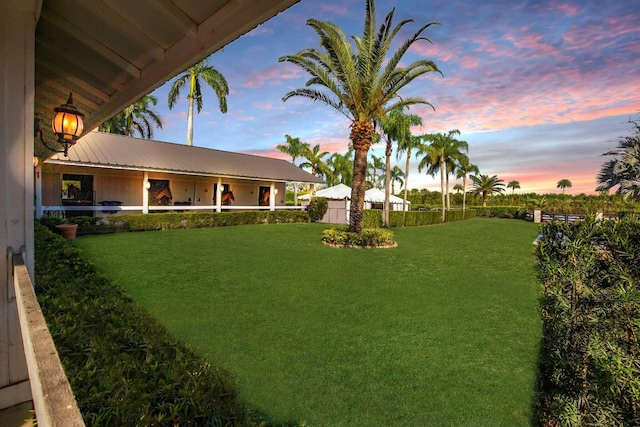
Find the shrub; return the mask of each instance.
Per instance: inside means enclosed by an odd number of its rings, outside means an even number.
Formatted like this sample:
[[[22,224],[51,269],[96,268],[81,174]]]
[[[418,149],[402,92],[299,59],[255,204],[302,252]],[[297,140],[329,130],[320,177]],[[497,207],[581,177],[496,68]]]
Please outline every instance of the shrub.
[[[108,218],[113,224],[120,224],[129,231],[145,231],[212,227],[270,223],[299,222],[309,222],[309,214],[299,210],[278,210],[274,211],[258,210],[254,211],[228,212],[198,212],[142,214],[115,216]]]
[[[333,228],[323,231],[322,240],[324,243],[341,246],[358,247],[382,247],[395,246],[393,239],[393,232],[387,229],[375,228],[363,228],[362,233],[349,232],[347,228]]]
[[[442,212],[433,210],[431,211],[413,211],[405,212],[404,219],[404,226],[422,226],[442,223]],[[463,219],[463,211],[461,210],[446,211],[446,221],[451,222],[466,219],[474,218],[476,215],[474,210],[465,210]],[[389,220],[390,222],[390,227],[399,227],[403,226],[403,211],[391,211]]]
[[[382,227],[383,223],[383,211],[375,209],[366,209],[363,211],[363,215],[362,228],[378,228]]]
[[[536,250],[541,278],[543,282],[542,299],[543,337],[540,366],[538,408],[540,425],[639,425],[640,421],[640,299],[640,263],[640,224],[632,221],[597,221],[593,218],[572,223],[551,222],[543,227]]]
[[[246,422],[245,411],[238,398],[232,378],[226,372],[212,367],[185,345],[170,337],[166,330],[137,306],[106,278],[97,274],[93,266],[80,258],[78,252],[63,240],[36,223],[36,268],[35,285],[41,307],[86,424],[111,426],[132,425],[240,425]]]
[[[328,202],[325,198],[321,197],[315,197],[311,199],[308,210],[310,219],[313,223],[321,220],[327,212],[328,208]]]
[[[495,217],[500,218],[521,219],[525,219],[527,211],[527,208],[522,206],[473,206],[471,209],[475,210],[478,217]]]

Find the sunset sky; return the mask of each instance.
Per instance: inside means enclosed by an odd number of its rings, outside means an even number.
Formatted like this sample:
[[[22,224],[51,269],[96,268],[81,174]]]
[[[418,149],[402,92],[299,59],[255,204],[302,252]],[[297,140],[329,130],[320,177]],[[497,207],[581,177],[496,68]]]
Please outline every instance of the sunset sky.
[[[461,130],[459,138],[469,142],[469,157],[483,174],[496,175],[505,181],[518,180],[522,187],[519,192],[557,193],[556,182],[565,178],[574,183],[567,193],[593,193],[596,186],[595,178],[606,158],[601,154],[615,147],[618,138],[633,133],[629,120],[640,120],[640,0],[589,1],[419,0],[376,1],[378,25],[392,8],[396,7],[395,21],[414,19],[396,39],[399,44],[423,24],[440,21],[424,33],[433,43],[417,42],[404,58],[403,65],[425,57],[436,62],[445,77],[433,73],[416,80],[400,94],[425,98],[436,107],[414,106],[410,111],[421,116],[425,125],[412,131],[416,134]],[[281,99],[290,90],[304,87],[308,75],[291,64],[278,62],[278,58],[310,47],[319,48],[319,37],[305,24],[308,17],[338,23],[348,35],[362,36],[365,0],[303,0],[212,56],[209,61],[226,77],[230,87],[227,115],[220,113],[216,96],[207,86],[203,93],[204,110],[194,120],[194,145],[282,158],[288,158],[274,148],[290,135],[328,152],[345,152],[348,144],[349,122],[330,107],[301,98]],[[173,111],[166,106],[171,81],[152,93],[159,98],[157,109],[164,121],[164,128],[155,132],[154,139],[184,144],[186,136],[186,92]],[[413,160],[408,187],[439,190],[439,180],[417,171],[417,161]],[[380,157],[385,156],[382,144],[375,144],[370,152]],[[404,170],[404,158],[396,159],[392,161]]]

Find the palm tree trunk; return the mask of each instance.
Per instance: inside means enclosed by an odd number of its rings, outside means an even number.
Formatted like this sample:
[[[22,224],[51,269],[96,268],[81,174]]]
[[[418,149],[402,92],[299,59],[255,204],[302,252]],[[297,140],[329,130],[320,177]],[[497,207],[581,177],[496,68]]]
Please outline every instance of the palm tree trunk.
[[[363,149],[359,147],[355,147],[353,172],[349,226],[349,232],[362,233],[362,225],[364,205],[364,194],[366,186],[367,158],[368,149]]]
[[[446,173],[446,189],[447,207],[448,212],[451,208],[450,207],[450,201],[449,182],[449,175],[450,174]]]
[[[404,184],[403,205],[402,204],[403,212],[403,217],[402,226],[404,227],[405,224],[406,212],[407,193],[408,189],[409,167],[410,163],[411,149],[407,148],[406,164],[405,169],[405,180]]]
[[[187,129],[187,134],[186,145],[191,146],[193,145],[193,116],[194,102],[194,98],[189,96],[188,101],[188,106]]]
[[[441,157],[440,164],[441,185],[442,205],[442,222],[444,223],[446,221],[445,204],[446,206],[445,185],[446,163],[445,164],[444,159],[445,158]]]
[[[297,195],[298,185],[295,181],[294,184],[294,206],[297,206]]]
[[[463,176],[463,219],[465,219],[466,200],[466,176],[467,175]]]
[[[390,205],[389,201],[390,197],[391,173],[390,163],[390,159],[392,152],[391,140],[388,138],[387,142],[385,154],[386,155],[385,186],[385,197],[383,209],[383,226],[387,229],[389,226],[389,209]]]

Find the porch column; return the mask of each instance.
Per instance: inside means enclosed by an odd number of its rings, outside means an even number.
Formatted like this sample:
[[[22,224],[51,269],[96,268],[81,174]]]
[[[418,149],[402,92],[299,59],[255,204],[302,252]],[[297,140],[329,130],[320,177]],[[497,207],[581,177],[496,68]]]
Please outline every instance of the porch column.
[[[270,210],[273,211],[275,210],[275,200],[277,195],[276,193],[277,189],[275,187],[275,183],[272,182],[270,185],[269,202]]]
[[[33,229],[34,209],[33,150],[35,45],[35,28],[42,1],[34,0],[8,0],[0,2],[0,88],[0,247],[2,253],[0,257],[0,409],[31,400],[26,363],[18,319],[13,282],[12,254],[22,252],[29,275],[34,276],[34,234]]]
[[[142,204],[143,209],[142,212],[144,214],[148,214],[149,212],[149,192],[150,184],[148,178],[149,176],[147,171],[144,171],[143,175],[142,196],[143,197]]]
[[[221,212],[221,208],[222,190],[222,178],[218,178],[215,194],[216,200],[216,212]]]

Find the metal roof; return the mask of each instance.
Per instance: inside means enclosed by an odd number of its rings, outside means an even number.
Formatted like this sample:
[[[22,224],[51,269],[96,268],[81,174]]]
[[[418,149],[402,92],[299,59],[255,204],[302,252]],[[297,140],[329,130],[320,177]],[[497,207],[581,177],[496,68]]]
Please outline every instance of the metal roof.
[[[294,0],[41,0],[35,3],[37,25],[35,37],[35,114],[48,124],[53,116],[53,108],[63,104],[72,91],[75,105],[85,114],[85,130],[91,130],[102,122],[184,70],[299,1]],[[50,126],[42,126],[48,138],[52,138]]]
[[[306,183],[325,183],[322,179],[305,171],[285,160],[179,144],[134,138],[126,136],[93,131],[88,133],[69,149],[68,158],[59,153],[47,159],[44,163],[130,170],[156,171],[172,173],[258,180]]]

